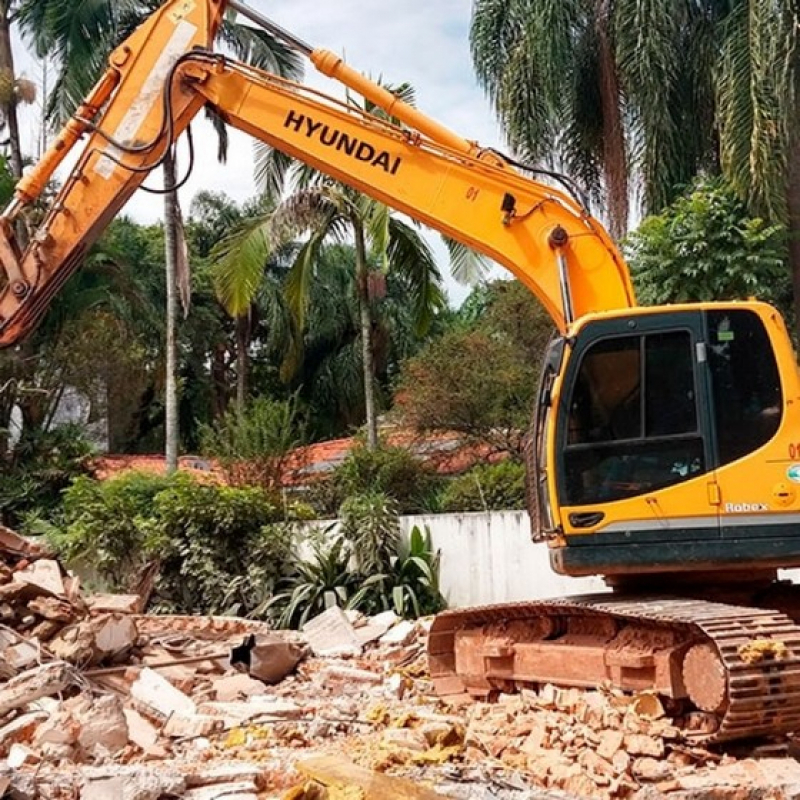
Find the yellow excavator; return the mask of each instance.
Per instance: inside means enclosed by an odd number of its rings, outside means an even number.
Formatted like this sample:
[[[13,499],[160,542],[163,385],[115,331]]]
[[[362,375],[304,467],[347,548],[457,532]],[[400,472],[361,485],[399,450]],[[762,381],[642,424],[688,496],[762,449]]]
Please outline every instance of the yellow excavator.
[[[334,53],[312,48],[237,0],[169,0],[110,55],[108,69],[38,163],[17,185],[14,199],[0,218],[0,346],[10,346],[32,330],[53,296],[81,263],[89,247],[204,106],[210,106],[230,124],[484,254],[512,272],[548,310],[559,333],[545,354],[530,471],[537,498],[531,505],[536,541],[547,541],[552,567],[562,575],[603,575],[615,591],[603,595],[455,610],[437,616],[429,636],[429,665],[436,689],[442,696],[491,698],[496,693],[549,682],[572,686],[611,684],[624,690],[657,692],[696,723],[697,737],[715,742],[800,729],[800,603],[794,586],[776,581],[778,568],[800,566],[800,381],[790,340],[778,311],[760,302],[731,302],[637,308],[626,265],[608,234],[573,194],[527,176],[535,173],[508,157],[458,136],[350,68]],[[213,52],[213,42],[224,13],[232,9],[308,56],[317,69],[384,110],[392,122]],[[24,252],[14,239],[15,224],[73,150],[76,163]]]

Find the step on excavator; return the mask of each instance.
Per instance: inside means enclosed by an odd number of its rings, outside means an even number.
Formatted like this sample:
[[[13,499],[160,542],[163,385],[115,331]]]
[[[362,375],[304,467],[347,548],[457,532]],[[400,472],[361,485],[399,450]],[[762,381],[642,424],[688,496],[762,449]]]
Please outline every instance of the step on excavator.
[[[627,267],[613,242],[566,178],[544,173],[462,138],[355,71],[332,52],[313,48],[237,0],[169,0],[109,56],[107,70],[39,161],[19,183],[13,200],[0,218],[0,346],[10,346],[31,332],[56,292],[79,266],[93,242],[206,105],[226,122],[500,263],[523,283],[551,315],[557,332],[544,357],[529,468],[534,542],[546,542],[553,570],[568,576],[602,575],[613,589],[609,594],[446,611],[434,620],[429,639],[430,673],[441,696],[483,698],[543,683],[582,687],[609,684],[625,691],[651,691],[701,721],[696,737],[712,743],[800,729],[800,599],[795,586],[777,580],[778,569],[800,566],[800,385],[794,353],[782,318],[772,306],[752,301],[637,307]],[[375,115],[213,51],[216,32],[227,11],[235,11],[308,57],[317,70],[367,99]],[[19,247],[14,229],[69,153],[74,165],[26,248]]]

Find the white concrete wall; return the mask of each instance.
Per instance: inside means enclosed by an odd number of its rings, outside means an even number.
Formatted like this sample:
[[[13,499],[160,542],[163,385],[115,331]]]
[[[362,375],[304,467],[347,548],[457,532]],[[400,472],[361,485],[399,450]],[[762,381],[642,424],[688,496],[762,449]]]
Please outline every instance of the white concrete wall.
[[[607,590],[600,578],[572,578],[556,574],[550,568],[546,544],[531,542],[529,519],[525,511],[504,511],[413,516],[401,518],[402,529],[407,533],[416,525],[430,529],[432,545],[442,553],[440,579],[441,587],[450,607],[457,607],[580,594]]]

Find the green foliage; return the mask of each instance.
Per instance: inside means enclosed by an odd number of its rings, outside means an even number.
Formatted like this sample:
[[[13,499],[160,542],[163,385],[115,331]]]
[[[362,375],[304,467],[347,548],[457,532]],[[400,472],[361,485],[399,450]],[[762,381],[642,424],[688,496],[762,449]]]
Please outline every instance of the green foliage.
[[[327,545],[324,538],[332,536],[332,527],[323,532],[323,539],[312,542],[312,556],[308,558],[295,557],[293,571],[280,583],[282,591],[256,609],[254,615],[271,617],[281,627],[297,627],[332,605],[359,610],[369,615],[392,608],[399,616],[414,617],[439,612],[446,604],[439,588],[440,554],[433,550],[429,531],[422,532],[416,526],[406,541],[400,534],[397,516],[393,515],[391,502],[385,496],[374,495],[354,499],[344,514],[340,533]]]
[[[289,453],[298,443],[296,407],[294,401],[278,401],[263,397],[254,400],[241,412],[235,409],[228,410],[213,426],[203,426],[201,430],[202,449],[204,453],[218,460],[229,483],[236,486],[258,486],[273,492],[280,487],[285,461]]]
[[[248,613],[273,594],[278,580],[286,573],[294,529],[291,521],[280,521],[280,514],[263,490],[200,484],[182,473],[169,478],[130,471],[120,477],[101,482],[79,477],[65,493],[63,514],[58,523],[50,526],[51,539],[59,554],[67,560],[87,563],[110,588],[123,591],[132,589],[144,565],[157,561],[159,568],[155,586],[154,604],[158,610],[194,614]]]
[[[477,465],[465,473],[449,481],[441,497],[441,511],[452,513],[520,509],[526,508],[525,469],[522,464],[509,460],[496,463]]]
[[[89,473],[93,448],[87,440],[82,429],[74,425],[63,425],[50,431],[34,430],[25,431],[16,446],[10,463],[0,474],[0,511],[3,523],[15,528],[23,524],[24,518],[36,519],[51,512],[59,506],[62,493],[75,477]]]
[[[421,432],[459,432],[469,441],[490,445],[492,449],[511,452],[515,457],[521,457],[524,432],[529,424],[542,354],[552,332],[552,323],[527,290],[518,281],[498,281],[474,291],[461,315],[459,324],[403,365],[395,402],[403,422]]]
[[[281,583],[282,591],[263,604],[254,613],[254,617],[268,614],[274,618],[278,626],[284,628],[298,628],[331,605],[350,606],[350,599],[359,582],[359,575],[350,569],[351,550],[348,544],[342,537],[337,537],[327,547],[321,542],[312,543],[312,556],[308,559],[296,558],[291,572]]]
[[[395,502],[399,513],[415,513],[427,508],[431,496],[438,486],[438,479],[426,465],[405,448],[382,445],[372,451],[361,443],[357,443],[342,463],[333,472],[330,477],[313,488],[310,499],[321,513],[335,514],[348,498],[375,492],[387,495]]]
[[[51,541],[59,555],[68,562],[83,562],[90,565],[112,591],[130,591],[137,572],[146,563],[147,557],[144,547],[143,521],[151,514],[155,497],[172,484],[171,478],[132,471],[112,479],[97,481],[88,477],[78,477],[65,492],[61,519],[50,530]]]
[[[279,519],[279,513],[264,490],[200,484],[179,474],[169,486],[154,497],[152,515],[139,525],[145,534],[145,551],[160,562],[160,570],[155,587],[158,609],[183,613],[242,613],[251,610],[258,602],[250,593],[251,584],[263,592],[270,592],[282,574],[290,543],[290,531],[284,526],[271,525]],[[232,583],[242,575],[244,580],[237,582],[233,597],[231,591]]]
[[[681,197],[659,215],[647,218],[627,240],[625,249],[640,302],[654,304],[717,300],[745,299],[753,296],[784,307],[791,291],[785,261],[786,253],[785,231],[780,226],[767,224],[763,219],[750,216],[745,205],[722,179],[700,179]]]
[[[401,546],[393,566],[393,583],[392,592],[393,608],[398,615],[404,617],[417,617],[437,613],[446,607],[446,601],[440,590],[439,578],[441,554],[432,548],[430,532],[427,526],[423,533],[418,526],[413,526],[407,542]]]
[[[341,535],[350,544],[357,569],[365,576],[386,571],[397,552],[400,540],[400,530],[396,503],[386,494],[374,490],[367,493],[350,497],[342,504],[340,511]]]

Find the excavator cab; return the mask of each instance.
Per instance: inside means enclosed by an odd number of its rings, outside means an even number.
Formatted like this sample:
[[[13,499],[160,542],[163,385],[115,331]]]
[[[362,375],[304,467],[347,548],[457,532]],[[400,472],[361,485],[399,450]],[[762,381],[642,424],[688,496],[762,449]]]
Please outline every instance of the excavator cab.
[[[644,308],[584,317],[566,336],[552,343],[543,374],[537,432],[538,515],[540,532],[550,542],[553,569],[571,575],[713,571],[756,566],[768,568],[800,562],[800,538],[792,532],[798,518],[796,444],[798,386],[791,345],[779,315],[768,305],[753,302]]]

